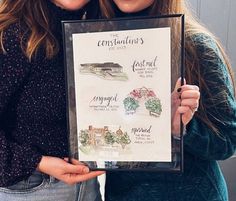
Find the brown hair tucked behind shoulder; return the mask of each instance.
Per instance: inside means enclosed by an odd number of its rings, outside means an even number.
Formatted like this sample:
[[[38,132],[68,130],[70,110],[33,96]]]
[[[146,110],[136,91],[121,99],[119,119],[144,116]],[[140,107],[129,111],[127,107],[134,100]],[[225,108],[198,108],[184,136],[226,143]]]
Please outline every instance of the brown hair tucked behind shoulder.
[[[48,0],[2,0],[0,4],[0,51],[4,52],[4,48],[3,39],[4,32],[11,24],[18,23],[24,25],[26,28],[20,37],[22,39],[25,34],[29,34],[29,38],[26,44],[23,44],[23,41],[21,41],[22,50],[24,51],[27,57],[31,60],[34,55],[37,51],[40,46],[44,47],[46,51],[46,57],[51,58],[55,55],[58,50],[58,46],[56,40],[52,34],[50,30],[49,23],[49,18],[47,10],[46,1]]]
[[[210,100],[207,100],[209,104],[203,103],[203,99],[200,99],[200,103],[199,110],[195,115],[200,119],[206,124],[214,131],[217,133],[219,133],[215,122],[224,121],[225,117],[219,118],[215,117],[215,115],[209,112],[211,108],[215,107],[215,111],[217,107],[211,104],[218,102],[223,103],[222,105],[227,104],[227,98],[225,94],[225,89],[221,89],[222,93],[217,95],[213,94],[211,90],[207,87],[207,83],[202,76],[200,67],[199,50],[197,50],[195,42],[194,37],[198,35],[207,36],[201,40],[204,44],[204,40],[208,40],[211,39],[216,45],[220,51],[223,58],[223,62],[226,64],[228,72],[229,72],[233,86],[234,84],[233,72],[226,54],[225,53],[222,46],[218,40],[203,26],[194,18],[184,0],[155,0],[149,11],[149,16],[156,15],[165,15],[183,13],[186,17],[186,21],[185,28],[186,34],[185,36],[187,40],[185,45],[186,55],[186,79],[189,84],[197,84],[201,90],[206,93]],[[105,18],[110,18],[115,17],[115,12],[116,8],[112,0],[100,0],[101,15]],[[214,59],[215,55],[212,55],[212,51],[208,51],[205,59]],[[213,112],[217,114],[217,111]],[[210,41],[205,41],[207,43]],[[214,121],[211,120],[214,119]]]

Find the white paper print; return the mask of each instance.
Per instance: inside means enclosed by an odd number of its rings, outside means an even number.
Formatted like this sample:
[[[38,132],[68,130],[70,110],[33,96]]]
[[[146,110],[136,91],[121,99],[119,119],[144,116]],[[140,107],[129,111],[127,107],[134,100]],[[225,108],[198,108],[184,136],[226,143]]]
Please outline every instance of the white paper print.
[[[79,146],[79,159],[82,161],[125,161],[160,162],[171,162],[171,37],[170,28],[153,28],[136,30],[73,34],[73,43],[76,102],[77,125]]]

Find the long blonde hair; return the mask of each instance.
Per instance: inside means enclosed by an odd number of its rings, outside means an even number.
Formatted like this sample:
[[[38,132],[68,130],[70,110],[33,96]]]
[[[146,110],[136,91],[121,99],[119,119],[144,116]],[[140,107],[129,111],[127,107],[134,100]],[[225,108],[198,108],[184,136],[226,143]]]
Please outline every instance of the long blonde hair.
[[[208,104],[201,99],[200,100],[199,111],[195,114],[197,118],[201,119],[205,124],[209,126],[215,133],[219,134],[219,130],[215,122],[224,122],[225,117],[221,117],[217,109],[217,105],[215,104],[217,101],[222,104],[226,104],[227,109],[227,94],[226,90],[222,88],[221,93],[216,95],[211,93],[211,89],[209,89],[207,84],[201,74],[200,65],[199,54],[193,41],[192,36],[199,33],[204,34],[211,37],[219,49],[225,63],[233,85],[235,91],[235,86],[234,82],[233,73],[229,60],[222,46],[215,36],[207,30],[204,26],[199,23],[190,11],[189,6],[184,0],[155,0],[153,4],[149,9],[149,16],[159,15],[184,14],[186,15],[185,34],[186,42],[185,47],[186,57],[185,62],[186,66],[185,75],[188,84],[194,84],[198,85],[200,89],[206,93],[210,100],[206,100]],[[112,0],[100,0],[101,15],[105,18],[111,18],[115,17],[115,11],[117,8]],[[210,51],[208,54],[209,58],[214,59],[214,54],[213,56]],[[210,111],[212,112],[212,107],[214,112],[210,113]],[[208,109],[211,108],[211,110]]]

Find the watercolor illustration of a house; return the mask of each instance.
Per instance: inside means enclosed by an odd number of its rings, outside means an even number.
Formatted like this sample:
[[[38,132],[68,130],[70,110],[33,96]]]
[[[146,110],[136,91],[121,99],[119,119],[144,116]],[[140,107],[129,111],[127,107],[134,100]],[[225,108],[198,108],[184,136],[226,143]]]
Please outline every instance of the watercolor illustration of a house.
[[[123,67],[117,63],[109,62],[105,63],[91,63],[81,64],[81,72],[100,72],[121,73],[123,72]]]
[[[80,64],[80,72],[82,73],[89,74],[93,74],[97,75],[106,79],[122,80],[124,81],[128,79],[126,74],[123,72],[123,68],[120,64],[112,62],[106,62],[104,63],[88,63]]]
[[[94,128],[93,126],[89,126],[88,132],[90,143],[93,147],[94,146],[104,145],[104,141],[105,135],[108,130],[108,127],[106,126],[103,127],[105,128]]]

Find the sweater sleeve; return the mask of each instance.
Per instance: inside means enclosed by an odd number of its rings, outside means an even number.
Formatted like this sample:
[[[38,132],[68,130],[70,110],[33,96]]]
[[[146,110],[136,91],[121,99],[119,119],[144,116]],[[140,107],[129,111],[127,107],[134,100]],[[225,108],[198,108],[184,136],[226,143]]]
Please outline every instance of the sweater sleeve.
[[[208,160],[220,160],[227,159],[235,153],[236,145],[236,104],[233,85],[224,59],[217,45],[210,36],[200,35],[194,38],[194,42],[198,52],[201,77],[203,78],[210,93],[206,93],[200,89],[202,102],[206,110],[207,118],[215,125],[219,132],[215,132],[211,129],[202,121],[195,116],[187,126],[187,133],[184,137],[185,150],[200,158]]]
[[[26,58],[21,49],[20,43],[17,36],[19,33],[19,29],[15,26],[11,26],[4,33],[3,39],[4,49],[7,51],[4,53],[0,52],[0,159],[0,186],[2,187],[11,185],[26,178],[31,175],[34,170],[36,169],[37,165],[41,159],[41,155],[34,148],[27,144],[21,144],[12,138],[10,133],[5,130],[3,120],[6,113],[10,106],[10,102],[14,99],[14,95],[19,92],[22,88],[25,80],[29,74],[29,63]]]

